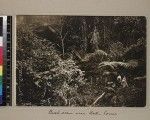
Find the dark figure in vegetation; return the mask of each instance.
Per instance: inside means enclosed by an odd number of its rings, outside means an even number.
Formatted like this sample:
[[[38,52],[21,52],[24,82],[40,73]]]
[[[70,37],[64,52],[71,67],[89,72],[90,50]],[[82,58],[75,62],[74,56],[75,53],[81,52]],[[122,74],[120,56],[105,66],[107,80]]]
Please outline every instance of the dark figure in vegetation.
[[[125,76],[123,76],[123,77],[116,72],[112,72],[106,71],[103,73],[103,77],[102,75],[105,85],[104,92],[93,102],[92,106],[97,105],[95,104],[104,105],[108,104],[106,105],[111,106],[118,106],[124,103],[124,96],[120,96],[118,97],[117,95],[121,88],[122,89],[127,89],[129,87]]]
[[[120,82],[117,78],[118,74],[117,72],[111,72],[107,71],[105,72],[104,72],[102,76],[103,80],[104,80],[105,86],[115,88],[120,86],[120,83],[121,79]]]

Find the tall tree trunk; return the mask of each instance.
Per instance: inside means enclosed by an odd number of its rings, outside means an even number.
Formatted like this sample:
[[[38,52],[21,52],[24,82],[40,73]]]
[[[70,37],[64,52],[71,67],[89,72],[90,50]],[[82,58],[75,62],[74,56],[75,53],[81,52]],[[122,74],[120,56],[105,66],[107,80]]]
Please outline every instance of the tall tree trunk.
[[[82,18],[82,24],[83,22],[82,29],[82,39],[84,40],[84,44],[83,42],[84,45],[83,44],[84,48],[85,53],[87,50],[87,26],[85,18]]]
[[[64,23],[64,19],[62,17],[61,19],[61,28],[60,35],[61,39],[62,49],[63,59],[64,57],[65,51],[64,44],[64,40],[65,36],[64,39],[62,33]]]

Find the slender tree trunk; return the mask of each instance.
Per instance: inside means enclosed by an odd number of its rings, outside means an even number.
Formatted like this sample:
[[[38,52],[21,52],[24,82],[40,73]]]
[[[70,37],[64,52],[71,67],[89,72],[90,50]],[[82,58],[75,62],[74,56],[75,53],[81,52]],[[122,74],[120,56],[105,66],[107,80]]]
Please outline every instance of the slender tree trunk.
[[[106,29],[104,21],[103,22],[103,27],[104,25],[103,32],[104,44],[106,41]]]
[[[64,57],[64,52],[65,54],[64,49],[64,39],[61,38],[62,42],[62,49],[63,59]]]
[[[83,22],[82,31],[82,37],[84,41],[84,50],[86,53],[87,49],[87,33],[86,35],[87,30],[87,26],[85,18],[82,18],[82,24]]]
[[[62,50],[63,58],[64,58],[65,51],[64,48],[65,50],[64,45],[64,40],[62,34],[63,27],[64,21],[62,17],[61,20],[61,29],[60,34],[61,40],[62,44],[61,42],[62,46]]]

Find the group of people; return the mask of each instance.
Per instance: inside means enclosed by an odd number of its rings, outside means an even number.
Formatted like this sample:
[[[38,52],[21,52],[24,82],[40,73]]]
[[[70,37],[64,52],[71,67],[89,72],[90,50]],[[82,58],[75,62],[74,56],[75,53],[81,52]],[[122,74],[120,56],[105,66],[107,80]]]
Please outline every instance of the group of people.
[[[127,80],[126,76],[121,76],[119,73],[119,75],[115,72],[104,72],[103,75],[104,80],[106,88],[107,87],[111,87],[115,89],[118,88],[122,87],[123,88],[128,87],[129,86]]]
[[[119,105],[120,103],[123,104],[124,99],[122,95],[121,97],[123,98],[118,97],[120,98],[117,98],[117,94],[118,90],[124,88],[122,89],[129,87],[128,80],[127,82],[127,77],[125,76],[123,76],[115,72],[104,72],[103,74],[103,78],[105,83],[105,87],[104,91],[101,96],[97,98],[97,100],[92,104],[94,104],[93,106],[98,103],[98,104],[106,106],[108,105],[109,106],[121,106]]]

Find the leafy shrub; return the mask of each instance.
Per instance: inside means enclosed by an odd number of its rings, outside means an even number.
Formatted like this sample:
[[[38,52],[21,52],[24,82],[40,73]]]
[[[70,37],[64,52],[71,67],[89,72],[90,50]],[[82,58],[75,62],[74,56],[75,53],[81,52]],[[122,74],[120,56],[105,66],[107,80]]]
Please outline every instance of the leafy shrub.
[[[31,30],[29,26],[24,26],[20,27],[20,25],[17,32],[17,65],[17,104],[20,105],[24,104],[25,105],[68,105],[68,100],[77,95],[77,90],[79,86],[80,85],[84,84],[84,75],[83,71],[80,70],[73,60],[69,59],[65,60],[62,60],[52,44],[47,40],[43,40],[34,35]]]

